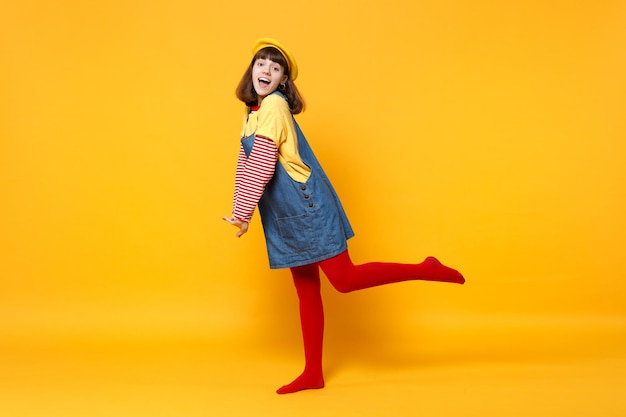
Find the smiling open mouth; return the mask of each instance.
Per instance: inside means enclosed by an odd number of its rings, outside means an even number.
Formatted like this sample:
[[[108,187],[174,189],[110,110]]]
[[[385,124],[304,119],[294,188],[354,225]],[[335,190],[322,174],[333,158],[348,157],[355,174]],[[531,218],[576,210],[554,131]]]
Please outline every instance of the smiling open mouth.
[[[270,82],[268,79],[264,78],[261,78],[257,81],[259,81],[259,85],[267,87],[265,86],[267,86],[271,83]]]

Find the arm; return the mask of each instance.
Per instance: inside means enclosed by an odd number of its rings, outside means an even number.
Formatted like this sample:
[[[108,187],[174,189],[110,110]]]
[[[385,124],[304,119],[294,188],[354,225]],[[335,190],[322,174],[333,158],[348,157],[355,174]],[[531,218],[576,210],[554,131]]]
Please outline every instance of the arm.
[[[240,180],[243,174],[246,158],[244,148],[242,144],[240,144],[239,151],[236,168],[235,180],[234,195],[233,202],[233,206],[232,210],[234,211],[239,192],[241,182]]]
[[[254,210],[264,191],[266,185],[270,180],[274,174],[277,158],[278,151],[273,141],[264,137],[257,136],[253,147],[247,159],[241,147],[237,167],[233,211],[232,216],[222,218],[239,228],[238,237],[247,232],[248,224],[252,217]]]

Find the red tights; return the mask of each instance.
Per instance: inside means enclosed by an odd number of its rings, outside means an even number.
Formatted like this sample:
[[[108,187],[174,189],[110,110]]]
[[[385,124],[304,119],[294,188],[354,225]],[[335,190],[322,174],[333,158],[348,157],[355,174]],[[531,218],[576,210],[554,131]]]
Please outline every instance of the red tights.
[[[320,291],[320,267],[335,289],[344,293],[386,284],[410,280],[427,280],[462,284],[466,281],[459,272],[443,265],[433,257],[429,257],[419,264],[380,263],[376,262],[359,265],[354,265],[350,259],[349,255],[346,251],[336,256],[318,263],[291,268],[292,275],[298,296],[305,357],[305,368],[303,373],[291,383],[280,388],[277,392],[283,394],[290,393],[306,389],[322,388],[324,384],[322,365],[322,353],[324,322],[323,306]]]

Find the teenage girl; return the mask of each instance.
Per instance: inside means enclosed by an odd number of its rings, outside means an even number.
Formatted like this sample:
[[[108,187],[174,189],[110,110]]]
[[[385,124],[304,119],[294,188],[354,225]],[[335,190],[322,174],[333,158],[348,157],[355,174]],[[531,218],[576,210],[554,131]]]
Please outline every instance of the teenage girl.
[[[372,263],[354,266],[348,254],[347,242],[354,234],[338,197],[293,116],[304,110],[304,101],[294,83],[299,72],[294,56],[276,39],[265,38],[257,40],[253,48],[253,57],[236,90],[236,97],[247,105],[237,165],[232,216],[222,218],[238,228],[236,236],[240,237],[247,232],[255,208],[258,204],[265,236],[270,268],[290,268],[298,296],[305,357],[304,372],[291,383],[278,389],[279,394],[324,387],[322,364],[322,352],[324,317],[320,288],[320,268],[338,291],[344,293],[385,284],[411,280],[426,280],[462,284],[466,281],[459,272],[443,265],[434,257],[428,257],[420,264]]]

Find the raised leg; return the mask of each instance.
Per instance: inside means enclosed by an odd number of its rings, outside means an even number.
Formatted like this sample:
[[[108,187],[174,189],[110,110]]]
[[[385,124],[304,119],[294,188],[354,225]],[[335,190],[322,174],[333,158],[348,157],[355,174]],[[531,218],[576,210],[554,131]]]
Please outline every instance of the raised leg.
[[[442,264],[435,257],[428,257],[420,264],[408,264],[373,262],[360,265],[354,265],[351,260],[347,251],[336,256],[323,261],[319,264],[333,286],[339,291],[344,293],[386,284],[411,280],[424,280],[462,284],[466,281],[459,272]]]

